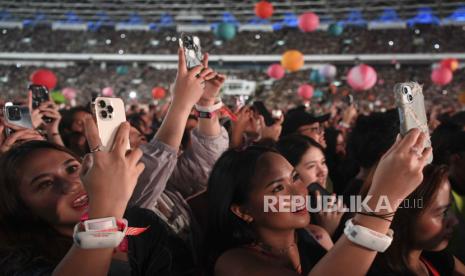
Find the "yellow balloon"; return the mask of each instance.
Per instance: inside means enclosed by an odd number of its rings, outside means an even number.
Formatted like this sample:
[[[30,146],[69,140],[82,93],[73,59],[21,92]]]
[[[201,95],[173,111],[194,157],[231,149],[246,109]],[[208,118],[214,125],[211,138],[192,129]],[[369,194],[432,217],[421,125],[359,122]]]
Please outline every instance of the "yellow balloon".
[[[283,55],[281,61],[281,65],[286,69],[291,72],[297,71],[303,67],[304,63],[304,58],[303,54],[299,51],[295,50],[287,50]]]
[[[465,105],[465,92],[463,92],[459,94],[458,97],[459,102]]]

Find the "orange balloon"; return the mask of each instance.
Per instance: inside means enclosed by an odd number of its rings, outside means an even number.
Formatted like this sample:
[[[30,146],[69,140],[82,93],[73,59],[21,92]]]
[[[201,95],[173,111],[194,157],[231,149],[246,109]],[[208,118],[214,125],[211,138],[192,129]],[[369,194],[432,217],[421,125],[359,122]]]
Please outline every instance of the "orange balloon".
[[[463,92],[458,95],[458,99],[460,103],[465,105],[465,92]]]
[[[291,72],[293,72],[297,71],[303,67],[304,63],[304,57],[302,53],[296,50],[287,50],[283,55],[281,61],[281,65],[286,69]]]

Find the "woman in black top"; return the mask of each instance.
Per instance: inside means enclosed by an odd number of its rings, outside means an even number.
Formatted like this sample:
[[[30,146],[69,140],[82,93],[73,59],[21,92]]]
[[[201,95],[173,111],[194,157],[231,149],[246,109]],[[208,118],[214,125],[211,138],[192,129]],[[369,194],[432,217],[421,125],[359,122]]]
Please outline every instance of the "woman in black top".
[[[448,167],[428,165],[423,171],[424,179],[422,184],[404,200],[394,217],[391,227],[394,231],[394,239],[391,245],[384,253],[378,254],[369,274],[370,275],[453,275],[455,271],[461,275],[465,275],[465,266],[451,254],[445,251],[453,232],[453,228],[457,223],[457,219],[450,210],[451,204],[451,188],[447,177],[448,173]]]

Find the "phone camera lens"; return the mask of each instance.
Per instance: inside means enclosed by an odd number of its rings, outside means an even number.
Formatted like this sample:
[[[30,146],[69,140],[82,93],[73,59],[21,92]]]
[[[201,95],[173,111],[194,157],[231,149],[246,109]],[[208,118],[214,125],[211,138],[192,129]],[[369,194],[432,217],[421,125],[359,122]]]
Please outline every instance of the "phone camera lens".
[[[108,107],[107,105],[107,110],[109,113],[113,113],[114,110],[112,106],[110,104]]]
[[[413,100],[413,96],[412,95],[408,95],[407,97],[409,102],[412,102]]]
[[[9,109],[8,110],[8,118],[13,121],[17,121],[21,119],[20,110],[18,107],[13,107]]]
[[[403,87],[403,94],[408,94],[410,91],[411,90],[407,88],[409,87]]]
[[[108,113],[104,110],[102,110],[100,114],[101,114],[101,117],[105,119],[106,117],[107,119]]]
[[[101,108],[105,108],[106,106],[106,105],[105,101],[101,100],[100,102],[99,100],[99,105]]]

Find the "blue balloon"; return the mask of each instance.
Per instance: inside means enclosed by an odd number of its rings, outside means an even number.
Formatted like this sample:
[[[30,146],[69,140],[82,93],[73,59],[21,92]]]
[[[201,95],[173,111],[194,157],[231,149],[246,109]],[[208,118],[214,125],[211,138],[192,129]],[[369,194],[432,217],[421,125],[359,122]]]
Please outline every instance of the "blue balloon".
[[[324,76],[322,76],[318,70],[312,70],[310,73],[310,81],[315,84],[321,84],[325,82],[325,80]]]
[[[323,96],[323,91],[319,90],[321,89],[316,89],[313,94],[313,98],[322,98]]]
[[[220,23],[217,27],[215,32],[216,36],[223,40],[227,41],[232,39],[235,37],[236,33],[236,28],[233,24],[229,23]]]
[[[328,33],[333,36],[338,36],[342,34],[344,30],[344,28],[342,24],[338,23],[334,23],[330,25],[328,29]]]

